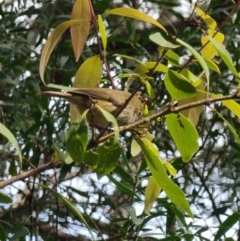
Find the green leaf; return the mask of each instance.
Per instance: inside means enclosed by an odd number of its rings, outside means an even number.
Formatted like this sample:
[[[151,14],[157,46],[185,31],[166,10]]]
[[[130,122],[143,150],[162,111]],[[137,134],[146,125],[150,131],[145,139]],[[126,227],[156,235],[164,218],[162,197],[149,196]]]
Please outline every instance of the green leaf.
[[[239,118],[240,118],[240,104],[233,100],[227,100],[225,101],[221,101],[224,106],[225,106],[231,111]],[[218,95],[213,95],[216,96],[220,96]]]
[[[0,193],[0,203],[7,203],[5,204],[12,203],[13,202],[12,198],[5,194],[1,192]]]
[[[172,210],[179,220],[184,226],[188,231],[188,226],[186,222],[185,217],[181,210],[180,210],[174,206],[170,206],[171,210]]]
[[[115,179],[112,175],[108,174],[107,175],[107,176],[112,183],[115,184],[118,189],[123,191],[125,193],[131,196],[137,196],[140,200],[140,196],[139,198],[136,193],[124,185],[120,182]]]
[[[103,46],[103,49],[106,56],[107,41],[107,35],[103,20],[102,19],[101,15],[98,15],[98,25],[101,38]]]
[[[193,108],[186,109],[180,112],[183,115],[190,121],[191,121],[194,126],[196,127],[197,125],[201,114],[204,109],[204,107],[205,106],[201,105]],[[188,99],[180,100],[178,102],[178,106],[190,104],[190,103],[198,101],[205,99],[206,95],[205,91],[203,90],[205,89],[203,81],[201,81],[200,85],[196,87],[196,91],[197,91],[196,95]]]
[[[173,139],[176,144],[177,148],[181,155],[184,162],[186,162],[190,161],[193,155],[195,154],[199,147],[198,143],[198,139],[199,137],[196,129],[190,121],[182,115],[180,114],[168,114],[166,118],[166,124],[171,135]]]
[[[213,45],[216,49],[219,55],[227,66],[238,79],[240,76],[236,69],[235,68],[233,64],[233,62],[230,54],[225,48],[222,44],[218,43],[215,39],[210,36],[208,36],[208,38]]]
[[[99,161],[99,157],[98,153],[94,152],[96,151],[89,150],[91,151],[87,151],[84,156],[83,162],[89,166],[90,168],[94,169],[96,168]]]
[[[77,24],[71,25],[71,26],[70,30],[72,43],[75,57],[77,62],[79,59],[86,43],[90,29],[90,26],[92,17],[91,12],[90,5],[88,0],[76,0],[74,3],[73,8],[71,14],[71,20],[81,19],[85,19],[89,20],[84,22],[82,21]]]
[[[95,152],[98,154],[98,161],[97,166],[95,170],[99,175],[105,175],[110,173],[116,166],[118,162],[121,152],[121,148],[120,144],[113,139],[109,139],[108,141],[104,143],[104,145],[98,147]]]
[[[221,237],[226,234],[226,232],[230,229],[238,222],[239,222],[240,218],[240,213],[238,212],[231,214],[223,223],[222,223],[218,229],[218,230],[215,236],[215,241],[220,240],[220,236]]]
[[[86,118],[86,113],[88,112],[85,112],[82,116],[82,117],[79,123],[73,123],[69,129],[66,138],[66,148],[70,156],[73,160],[73,161],[77,163],[81,163],[83,159],[86,149],[88,141],[88,124]]]
[[[7,239],[10,241],[14,241],[18,240],[23,237],[24,237],[29,234],[29,230],[25,227],[24,228],[25,223],[20,223],[20,224],[13,227],[7,230],[8,233],[11,233],[11,238]],[[13,237],[12,235],[13,233]]]
[[[214,111],[218,114],[221,119],[222,117],[222,119],[227,125],[230,130],[238,143],[240,144],[240,139],[238,135],[232,125],[221,115],[218,111],[214,109]]]
[[[169,64],[173,65],[174,66],[179,66],[180,57],[174,52],[170,50],[168,50],[165,55],[164,57],[168,60]],[[166,49],[164,48],[159,47],[158,50],[160,53],[164,53],[162,52]]]
[[[83,223],[84,223],[84,224],[89,231],[90,234],[92,238],[92,240],[95,240],[92,233],[90,228],[88,224],[81,213],[73,204],[60,194],[54,190],[53,189],[41,184],[38,184],[42,187],[47,190],[51,193],[56,197],[61,200],[74,215]]]
[[[163,37],[158,31],[157,33],[151,34],[149,37],[149,39],[158,45],[165,48],[175,48],[179,47],[179,45],[175,45],[163,38]]]
[[[183,76],[175,71],[169,69],[164,78],[164,81],[165,85],[173,100],[186,99],[192,97],[196,94],[196,90],[193,85],[188,82]]]
[[[190,209],[190,207],[188,203],[182,190],[169,178],[161,161],[158,156],[158,152],[153,143],[147,139],[143,138],[136,137],[138,142],[142,149],[142,151],[146,159],[148,166],[151,171],[152,175],[157,183],[166,193],[169,199],[177,206],[189,214],[190,217],[194,217]]]
[[[145,198],[144,205],[145,203],[144,210],[147,215],[150,215],[150,213],[149,213],[152,207],[154,202],[155,202],[159,195],[161,190],[161,188],[158,184],[153,177],[154,176],[151,176],[148,181],[148,184],[145,190]]]
[[[9,130],[7,127],[5,127],[1,122],[0,125],[0,133],[6,137],[14,146],[15,147],[19,157],[19,164],[21,170],[22,168],[22,155],[21,150],[17,141],[14,136]]]
[[[3,226],[0,225],[0,240],[2,241],[6,241],[7,236],[6,235],[5,228],[4,230]]]
[[[210,69],[214,71],[219,74],[220,74],[220,71],[217,65],[215,65],[217,64],[212,61],[207,59],[204,59],[209,68]]]
[[[187,48],[193,55],[202,67],[205,73],[205,74],[207,81],[207,92],[209,92],[209,78],[210,72],[209,74],[209,69],[205,61],[201,55],[191,46],[185,42],[179,39],[176,40],[176,41]]]
[[[138,10],[131,8],[114,8],[116,9],[109,10],[104,13],[105,14],[109,15],[111,14],[123,16],[133,18],[137,20],[145,21],[145,22],[154,24],[155,25],[163,30],[167,33],[166,29],[157,21],[148,15]]]

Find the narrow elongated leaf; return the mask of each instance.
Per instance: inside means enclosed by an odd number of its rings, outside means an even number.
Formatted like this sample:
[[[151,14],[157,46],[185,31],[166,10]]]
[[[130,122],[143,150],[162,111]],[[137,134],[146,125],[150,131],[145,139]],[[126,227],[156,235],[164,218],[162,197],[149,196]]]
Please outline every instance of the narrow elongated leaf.
[[[174,48],[172,49],[179,47],[179,45],[175,45],[163,38],[163,37],[158,31],[157,33],[151,34],[149,37],[149,39],[158,45],[165,48]]]
[[[164,73],[168,71],[168,67],[160,63],[161,64],[158,64],[156,63],[158,62],[150,61],[150,62],[146,62],[141,64],[136,67],[133,71],[139,74],[141,74],[148,73],[148,72],[156,66],[157,67],[154,69],[156,72],[164,72]],[[157,66],[156,65],[156,64],[158,65]]]
[[[175,71],[169,69],[164,78],[164,81],[165,85],[173,100],[185,99],[193,97],[196,93],[196,90],[193,85],[188,82],[183,76]]]
[[[210,74],[209,69],[205,61],[201,55],[191,46],[185,42],[179,39],[176,40],[176,41],[187,48],[189,50],[199,63],[203,69],[204,70],[207,81],[207,92],[209,92],[209,76]]]
[[[0,225],[0,240],[2,241],[6,241],[7,239],[6,240],[7,236],[5,230],[3,227],[3,226]]]
[[[226,234],[226,232],[230,229],[238,222],[239,222],[240,218],[240,214],[239,212],[235,212],[237,213],[234,213],[225,220],[220,226],[221,227],[219,227],[214,239],[216,241],[221,239],[219,238]]]
[[[21,150],[17,141],[13,134],[11,133],[7,127],[5,127],[1,122],[0,124],[0,133],[3,135],[12,143],[16,150],[18,154],[19,158],[19,164],[21,170],[22,168],[22,155]]]
[[[122,207],[126,210],[127,210],[129,214],[132,219],[133,223],[138,226],[139,225],[143,222],[144,219],[138,218],[137,217],[135,210],[131,205],[125,204],[120,207]]]
[[[138,10],[131,8],[114,8],[116,9],[109,10],[104,13],[109,15],[111,14],[123,16],[133,18],[137,20],[145,21],[145,22],[154,24],[155,25],[163,30],[167,33],[166,29],[157,21],[148,15]]]
[[[221,101],[223,104],[225,106],[230,110],[239,118],[240,118],[240,104],[233,100],[227,100],[225,101]]]
[[[46,84],[44,80],[44,75],[47,64],[51,54],[59,40],[60,40],[64,32],[72,25],[78,23],[85,22],[85,23],[90,21],[87,19],[81,19],[77,20],[70,20],[62,23],[55,28],[47,40],[43,48],[40,60],[39,71],[41,79],[46,86]]]
[[[171,135],[177,147],[177,148],[181,155],[184,162],[186,162],[190,161],[193,155],[195,154],[199,147],[198,143],[198,139],[199,137],[197,131],[191,122],[181,114],[168,114],[166,118],[166,124]]]
[[[104,53],[106,54],[107,42],[107,35],[103,20],[102,19],[101,15],[98,15],[98,25],[101,38],[103,46]]]
[[[240,139],[238,135],[233,127],[220,113],[214,109],[214,111],[218,114],[220,118],[222,118],[224,122],[225,122],[235,138],[238,143],[240,144]]]
[[[208,36],[208,38],[213,45],[216,49],[219,55],[227,66],[238,79],[240,75],[239,74],[235,68],[233,64],[233,62],[230,54],[225,48],[223,45],[218,43],[215,39],[210,36]]]
[[[90,29],[91,18],[91,14],[90,5],[88,0],[76,0],[73,6],[73,8],[71,14],[71,20],[80,19],[85,19],[89,20],[85,22],[80,22],[71,26],[70,30],[73,48],[76,60],[77,62],[79,59],[81,54],[87,40]]]
[[[214,71],[219,74],[220,74],[220,72],[219,68],[216,64],[216,63],[210,60],[206,59],[203,60],[205,60],[207,65],[208,65],[209,69],[213,70]]]
[[[155,202],[159,195],[161,190],[160,186],[157,183],[153,177],[154,176],[151,176],[148,181],[148,184],[145,190],[145,198],[144,205],[145,203],[144,209],[145,213],[149,215],[151,214],[149,213],[152,208],[154,202]]]
[[[166,193],[169,199],[177,206],[189,214],[189,216],[193,217],[193,215],[190,209],[190,207],[187,201],[183,192],[168,176],[161,161],[158,156],[158,152],[152,142],[144,138],[142,138],[136,137],[138,142],[142,149],[144,155],[146,159],[148,166],[151,171],[152,175],[157,183]]]
[[[60,194],[54,190],[44,185],[38,184],[42,187],[47,190],[51,193],[56,197],[60,199],[68,208],[83,224],[84,222],[84,224],[89,231],[90,234],[92,238],[92,240],[95,240],[92,233],[90,228],[88,224],[81,213],[73,204]]]

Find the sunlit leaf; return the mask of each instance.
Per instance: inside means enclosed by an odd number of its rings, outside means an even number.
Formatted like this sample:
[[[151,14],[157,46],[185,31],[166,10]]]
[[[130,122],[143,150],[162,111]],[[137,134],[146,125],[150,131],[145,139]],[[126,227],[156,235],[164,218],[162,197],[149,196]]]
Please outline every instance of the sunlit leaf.
[[[186,99],[192,97],[196,94],[196,90],[193,85],[188,82],[187,79],[180,74],[175,71],[169,69],[164,78],[164,81],[165,85],[173,100]]]
[[[19,164],[21,170],[22,168],[22,155],[20,147],[15,137],[14,136],[7,127],[5,127],[1,122],[0,125],[0,133],[4,136],[12,143],[16,150],[18,154],[19,158]]]
[[[188,203],[182,190],[169,178],[161,161],[158,156],[158,152],[152,142],[144,138],[141,138],[137,137],[137,140],[139,144],[146,159],[149,168],[151,172],[153,177],[157,183],[166,193],[169,199],[177,206],[189,214],[190,217],[194,217],[190,209],[190,207]]]
[[[200,18],[202,18],[202,19],[210,28],[214,30],[217,26],[217,24],[215,20],[210,16],[200,9],[201,8],[196,7],[195,10],[195,11]]]
[[[150,16],[136,9],[130,8],[114,8],[116,9],[109,10],[104,13],[109,15],[111,14],[123,16],[133,18],[137,20],[145,21],[145,22],[154,24],[155,25],[160,28],[166,32],[167,32],[165,28],[157,21]]]
[[[177,147],[177,148],[181,155],[183,161],[186,162],[190,161],[193,155],[195,154],[199,147],[198,143],[198,139],[199,137],[196,129],[190,121],[186,118],[180,114],[168,114],[166,118],[166,124],[169,131]]]
[[[157,33],[151,34],[149,37],[149,39],[158,45],[165,48],[176,48],[180,46],[181,45],[175,45],[163,38],[163,37],[158,31]]]
[[[207,36],[203,36],[201,39],[202,46],[205,46],[203,45],[208,44],[201,50],[201,54],[204,59],[206,59],[210,60],[215,57],[216,54],[218,53],[216,49],[211,42],[210,42],[208,37]],[[222,44],[224,40],[224,36],[223,34],[219,32],[215,34],[216,33],[212,30],[210,28],[207,32],[209,36],[213,36],[215,33],[214,39],[220,44]]]
[[[210,36],[208,36],[208,38],[213,45],[216,49],[219,55],[224,62],[227,66],[237,78],[239,78],[239,74],[235,68],[233,64],[233,62],[230,54],[225,48],[222,44],[220,44],[214,39]]]
[[[148,184],[145,190],[145,198],[144,205],[145,203],[144,209],[145,213],[149,215],[151,214],[149,213],[152,208],[153,204],[156,200],[158,197],[160,193],[161,189],[160,187],[152,176],[151,176],[148,181]]]
[[[80,19],[85,19],[89,21],[82,22],[76,23],[78,24],[71,25],[70,30],[73,48],[75,56],[76,61],[78,61],[81,55],[83,49],[86,43],[90,29],[91,18],[91,14],[90,5],[88,0],[76,0],[73,6],[73,8],[71,14],[71,20]]]
[[[187,48],[192,54],[199,63],[203,69],[204,70],[207,82],[207,92],[209,92],[209,78],[210,72],[209,74],[209,69],[205,61],[201,55],[191,46],[185,42],[179,39],[176,40],[176,41]]]
[[[40,60],[39,69],[39,71],[41,79],[46,86],[46,84],[44,80],[44,76],[45,70],[51,54],[58,42],[61,38],[64,32],[72,25],[78,23],[85,22],[85,23],[89,21],[90,20],[82,19],[80,20],[71,20],[64,22],[60,24],[54,29],[49,37],[46,42],[43,48]]]
[[[104,23],[101,16],[102,15],[98,15],[98,24],[101,40],[102,40],[103,48],[105,54],[106,56],[107,41],[107,35]]]

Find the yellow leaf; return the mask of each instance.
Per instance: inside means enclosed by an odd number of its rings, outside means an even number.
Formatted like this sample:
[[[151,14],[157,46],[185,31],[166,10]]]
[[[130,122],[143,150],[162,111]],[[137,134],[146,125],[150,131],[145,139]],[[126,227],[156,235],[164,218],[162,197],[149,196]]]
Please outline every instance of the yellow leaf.
[[[157,21],[148,15],[138,10],[130,8],[116,8],[105,12],[105,14],[111,14],[123,16],[133,18],[137,20],[139,20],[147,22],[155,25],[163,30],[167,33],[166,29]]]
[[[77,88],[96,87],[99,85],[101,77],[102,71],[102,66],[101,62],[100,57],[98,54],[87,59],[80,67],[77,72],[75,76],[75,81],[74,79],[73,87]],[[75,105],[70,104],[70,113],[71,121],[72,123],[80,117],[79,113],[74,106]]]
[[[47,64],[51,54],[56,45],[62,36],[62,35],[71,25],[82,22],[87,21],[85,20],[71,20],[62,23],[55,28],[47,40],[43,48],[40,60],[39,70],[41,79],[46,86],[46,84],[44,81],[44,75]]]
[[[210,60],[215,57],[216,54],[218,53],[216,49],[210,41],[209,43],[209,40],[207,36],[203,36],[201,39],[202,46],[204,46],[207,42],[208,44],[201,50],[201,54],[204,59],[206,59]],[[219,44],[223,43],[224,39],[224,35],[222,33],[218,32],[214,37],[214,38]],[[209,36],[213,36],[214,35],[214,31],[210,29],[209,28],[207,32]]]
[[[71,14],[71,18],[72,20],[77,19],[82,19],[89,20],[84,22],[80,22],[77,24],[72,25],[70,29],[72,42],[74,52],[76,60],[77,61],[78,61],[80,57],[85,44],[86,43],[90,28],[91,18],[91,12],[89,2],[88,0],[76,0],[73,7]]]
[[[200,9],[201,8],[196,7],[195,10],[195,11],[200,18],[202,18],[203,21],[208,25],[210,29],[214,30],[217,26],[217,24],[215,20],[210,16]]]

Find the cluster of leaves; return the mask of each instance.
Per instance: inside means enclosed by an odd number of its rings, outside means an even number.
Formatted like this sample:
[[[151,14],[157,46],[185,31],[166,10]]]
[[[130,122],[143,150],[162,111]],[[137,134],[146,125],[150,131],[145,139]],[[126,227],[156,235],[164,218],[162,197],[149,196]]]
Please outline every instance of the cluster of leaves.
[[[43,140],[37,145],[41,149],[36,156],[36,149],[30,163],[35,164],[32,159],[39,159],[41,154],[48,152],[48,160],[56,167],[61,160],[61,178],[65,177],[72,166],[77,165],[82,167],[86,164],[93,169],[101,177],[105,175],[121,190],[131,196],[131,203],[143,200],[139,194],[143,194],[140,187],[134,189],[135,183],[131,175],[118,163],[120,156],[124,161],[124,165],[128,167],[128,159],[136,157],[140,150],[143,155],[136,176],[148,181],[144,196],[145,204],[145,213],[149,214],[155,201],[162,205],[169,213],[161,214],[167,218],[167,234],[171,234],[170,230],[176,216],[181,228],[177,232],[165,239],[172,240],[183,238],[190,240],[195,237],[202,238],[201,233],[206,229],[200,229],[194,234],[189,233],[190,226],[186,222],[186,218],[182,211],[184,211],[193,218],[192,212],[182,189],[172,181],[171,176],[176,176],[177,170],[182,169],[184,165],[200,154],[199,147],[203,152],[204,145],[200,146],[200,137],[202,142],[206,141],[208,136],[200,136],[197,128],[200,117],[206,105],[225,123],[238,143],[240,142],[238,135],[234,127],[211,103],[219,102],[240,118],[240,106],[234,99],[239,99],[238,86],[231,85],[232,91],[225,93],[215,90],[213,80],[214,74],[225,75],[221,68],[223,62],[227,67],[227,71],[237,84],[239,75],[230,53],[223,44],[224,40],[224,35],[215,20],[194,5],[193,10],[206,25],[207,29],[199,42],[200,49],[197,50],[187,43],[181,35],[184,28],[178,33],[178,37],[169,37],[163,25],[148,15],[138,10],[131,8],[116,8],[105,11],[103,15],[95,16],[93,4],[86,0],[77,0],[72,8],[71,20],[60,23],[52,32],[43,48],[40,61],[40,76],[44,84],[48,87],[67,90],[72,88],[57,84],[45,83],[45,73],[50,57],[60,40],[64,38],[65,31],[70,28],[72,46],[76,62],[84,55],[81,66],[77,70],[75,74],[72,68],[65,71],[74,79],[73,88],[94,87],[100,84],[102,76],[107,76],[114,89],[117,81],[123,83],[122,79],[127,78],[127,88],[134,84],[137,90],[144,86],[148,94],[152,99],[154,109],[161,107],[160,111],[147,110],[143,119],[124,128],[118,128],[115,118],[105,111],[101,110],[106,119],[114,124],[114,133],[103,138],[101,134],[96,139],[98,144],[109,139],[102,145],[92,150],[88,150],[89,130],[84,114],[76,123],[76,114],[73,108],[70,108],[72,124],[67,133],[65,147],[61,144],[52,142],[53,132],[52,128],[54,121],[43,120],[42,123],[48,123],[48,141]],[[154,43],[154,50],[161,56],[155,61],[146,55],[136,58],[120,52],[112,56],[112,62],[108,60],[109,41],[111,37],[106,24],[109,15],[117,15],[127,18],[144,21],[158,27],[157,31],[149,35],[150,42]],[[148,122],[156,122],[158,118],[162,119],[161,126],[165,122],[168,132],[164,126],[162,130],[171,142],[170,135],[174,142],[165,147],[167,152],[172,151],[171,162],[167,155],[162,155],[158,148],[157,138],[153,141],[151,131],[158,133],[158,126],[155,130]],[[146,137],[135,136],[131,141],[131,155],[123,149],[119,140],[119,132],[128,131],[146,123],[149,128]],[[46,186],[40,186],[61,200],[86,227],[94,240],[94,237],[89,222],[73,204],[58,192]],[[138,218],[132,208],[128,206],[127,210],[132,218],[132,223],[138,227],[137,232],[133,235],[135,239],[153,217],[148,217],[143,214]],[[22,154],[24,150],[10,131],[3,124],[0,131],[15,147],[18,153],[20,161],[20,168],[26,168],[26,163],[22,162]],[[216,233],[215,240],[219,239],[223,234],[239,220],[239,216],[234,212],[222,225]],[[122,73],[115,79],[111,76],[110,66],[115,64],[116,69],[125,61],[130,61],[133,66],[132,68],[121,68]],[[84,47],[96,39],[99,54],[88,57],[84,54]],[[53,75],[47,74],[51,80],[55,80],[57,66],[66,67],[67,58],[63,55],[53,63]],[[122,228],[121,237],[132,237],[128,230],[129,226],[129,219],[115,219],[121,228],[121,221],[126,221]],[[159,194],[163,190],[168,198],[175,206],[168,202],[159,199]],[[184,64],[180,61],[183,54],[179,54],[178,49],[188,54],[188,59]],[[66,127],[57,119],[58,127],[57,131],[66,132]],[[2,194],[1,202],[10,202],[13,200]],[[47,109],[47,101],[42,100],[38,103]],[[117,180],[115,174],[128,184],[123,184]],[[48,151],[41,147],[41,142],[47,144]],[[91,26],[95,31],[95,36],[90,36]],[[16,173],[17,167],[13,165],[11,174]],[[193,18],[192,14],[185,24],[190,24]],[[234,4],[232,16],[239,6]],[[180,158],[176,158],[176,151],[180,154]],[[27,221],[21,225],[22,231]],[[128,30],[133,32],[131,24]],[[127,135],[125,142],[129,142]],[[8,233],[15,233],[9,229]],[[52,110],[47,113],[52,115]],[[2,230],[3,237],[4,241],[4,230]],[[21,176],[16,180],[22,180]],[[158,97],[163,94],[162,98]],[[128,169],[133,172],[132,168]],[[49,157],[54,153],[53,157]]]

